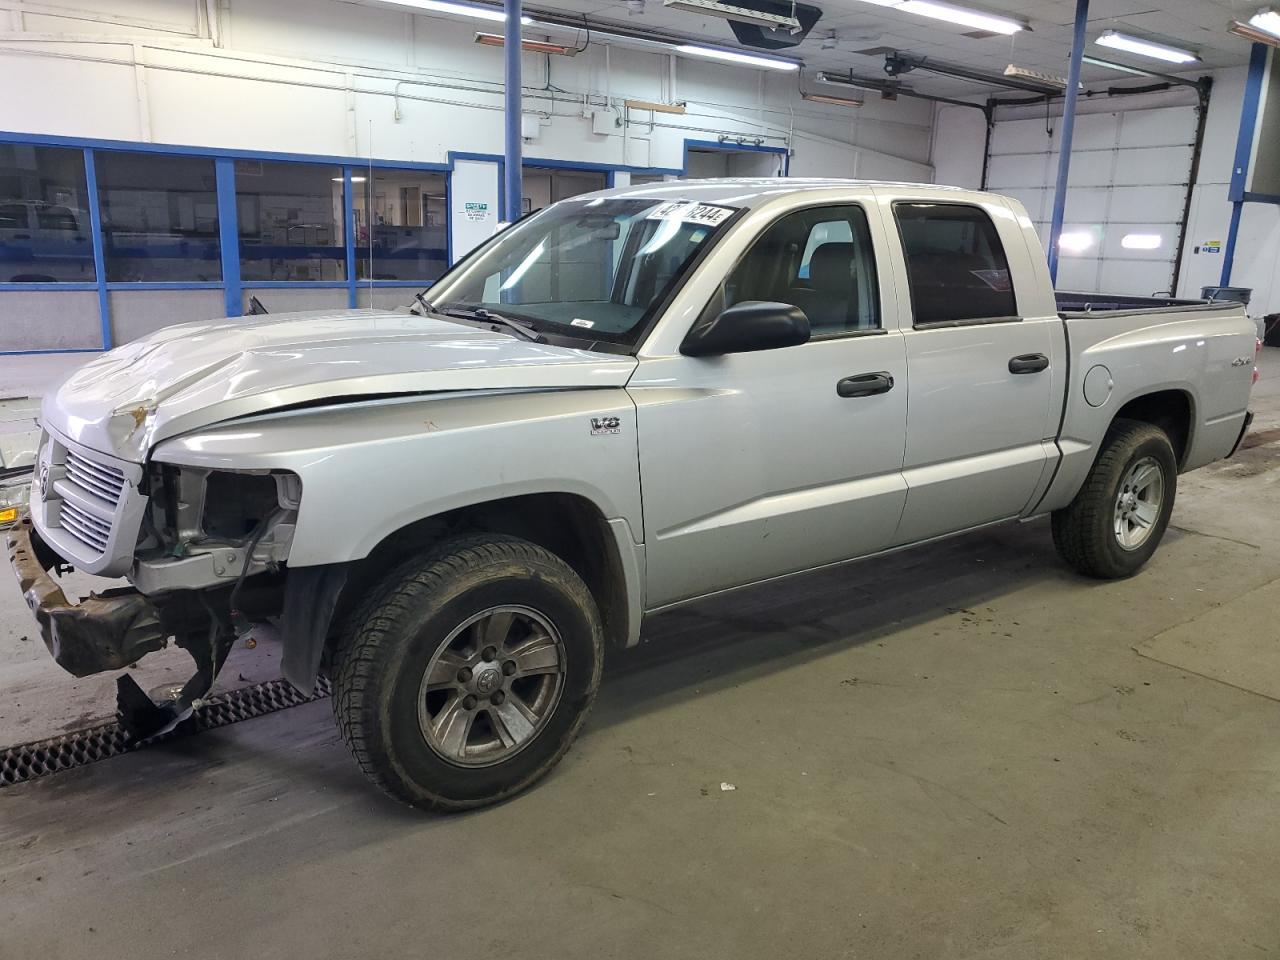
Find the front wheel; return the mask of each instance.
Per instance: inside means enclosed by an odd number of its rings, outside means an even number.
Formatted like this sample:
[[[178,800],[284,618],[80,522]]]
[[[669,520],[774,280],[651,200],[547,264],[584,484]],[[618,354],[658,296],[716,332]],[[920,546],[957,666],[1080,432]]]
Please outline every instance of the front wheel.
[[[1173,448],[1166,433],[1152,424],[1120,419],[1109,429],[1097,458],[1085,482],[1072,503],[1052,515],[1052,529],[1055,546],[1064,560],[1083,574],[1100,579],[1115,579],[1130,576],[1144,565],[1157,548],[1171,516],[1177,486],[1177,466]]]
[[[587,587],[563,560],[537,545],[511,537],[491,535],[450,541],[398,569],[354,616],[339,645],[333,702],[336,718],[348,747],[368,777],[391,796],[427,809],[458,810],[494,803],[518,792],[549,772],[567,750],[581,726],[598,689],[602,665],[603,633],[597,608]]]

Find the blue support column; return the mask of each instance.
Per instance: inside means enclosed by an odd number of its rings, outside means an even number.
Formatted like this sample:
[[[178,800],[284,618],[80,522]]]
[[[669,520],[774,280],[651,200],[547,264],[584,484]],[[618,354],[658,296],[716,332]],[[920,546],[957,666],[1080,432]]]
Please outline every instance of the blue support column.
[[[1232,209],[1224,253],[1223,262],[1219,285],[1224,287],[1231,286],[1231,278],[1235,251],[1243,207],[1243,201],[1237,200],[1232,203]]]
[[[348,307],[352,309],[356,308],[358,302],[356,269],[356,229],[354,211],[354,186],[352,180],[352,168],[344,165],[343,170],[344,196],[344,214],[345,224],[344,233]]]
[[[215,174],[222,274],[226,315],[230,317],[242,316],[243,312],[243,293],[241,280],[238,232],[238,214],[235,189],[235,160],[227,158],[217,158],[215,162]]]
[[[521,83],[521,28],[522,0],[504,0],[505,19],[504,32],[505,74],[505,136],[504,215],[508,221],[514,221],[522,215],[522,194]]]
[[[94,152],[89,148],[84,148],[83,152],[87,190],[86,203],[89,212],[93,261],[94,265],[100,316],[102,350],[110,350],[113,346],[113,339],[110,315],[110,302],[105,265],[104,246],[99,199],[96,177],[96,166]]]
[[[1059,256],[1058,243],[1063,227],[1075,114],[1080,80],[1081,66],[1086,37],[1089,0],[1077,0],[1073,39],[1063,115],[1060,131],[1058,168],[1047,256],[1051,281],[1056,284]]]

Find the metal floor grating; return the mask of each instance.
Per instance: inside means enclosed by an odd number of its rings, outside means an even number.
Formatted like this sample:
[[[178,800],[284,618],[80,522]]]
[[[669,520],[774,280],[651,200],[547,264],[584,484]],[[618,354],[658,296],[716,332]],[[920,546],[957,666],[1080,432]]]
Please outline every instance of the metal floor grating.
[[[54,773],[75,768],[163,741],[172,740],[246,720],[327,697],[330,693],[328,681],[321,677],[313,694],[302,694],[285,679],[277,679],[214,695],[204,700],[189,718],[168,734],[153,738],[133,748],[126,747],[127,735],[118,722],[108,722],[56,737],[6,748],[0,755],[0,789]]]

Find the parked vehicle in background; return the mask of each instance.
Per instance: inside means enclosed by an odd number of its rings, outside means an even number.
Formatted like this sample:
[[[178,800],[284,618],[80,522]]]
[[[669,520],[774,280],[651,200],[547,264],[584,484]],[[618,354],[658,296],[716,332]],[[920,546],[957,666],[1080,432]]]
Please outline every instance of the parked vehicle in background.
[[[89,253],[91,248],[88,212],[57,203],[13,198],[0,199],[0,282],[50,282],[93,278],[93,266]]]
[[[421,807],[455,810],[495,802],[541,778],[568,749],[598,691],[605,648],[637,644],[644,615],[716,593],[1015,519],[1051,514],[1054,542],[1069,565],[1094,578],[1129,577],[1152,556],[1170,520],[1179,474],[1231,454],[1244,435],[1257,340],[1240,304],[1055,295],[1033,226],[1020,204],[998,196],[932,186],[841,181],[739,180],[656,184],[605,191],[555,204],[488,241],[403,312],[350,311],[257,317],[171,327],[92,360],[47,397],[31,516],[10,534],[10,552],[24,590],[57,661],[76,675],[123,667],[176,636],[199,670],[178,701],[154,706],[123,676],[121,713],[139,739],[179,722],[209,687],[234,639],[258,623],[279,620],[285,677],[305,692],[327,673],[339,726],[359,765],[386,792]],[[47,571],[60,564],[130,580],[133,587],[71,605]]]

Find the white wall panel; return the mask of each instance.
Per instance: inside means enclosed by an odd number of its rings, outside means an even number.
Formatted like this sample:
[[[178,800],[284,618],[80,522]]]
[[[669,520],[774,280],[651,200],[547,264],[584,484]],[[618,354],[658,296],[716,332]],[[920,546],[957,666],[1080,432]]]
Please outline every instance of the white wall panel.
[[[80,137],[139,140],[142,130],[137,100],[133,66],[45,56],[35,51],[0,49],[0,91],[4,91],[1,129]],[[126,57],[127,48],[94,45],[80,46],[64,45],[59,49],[40,48],[47,53],[84,53],[90,56]]]
[[[216,319],[226,315],[223,290],[114,290],[109,293],[109,305],[112,321],[113,342],[120,345],[166,326],[185,322]]]
[[[101,348],[102,342],[98,295],[95,291],[71,291],[65,292],[6,290],[0,292],[0,351],[49,350],[87,348]]]

